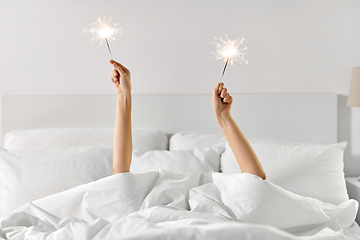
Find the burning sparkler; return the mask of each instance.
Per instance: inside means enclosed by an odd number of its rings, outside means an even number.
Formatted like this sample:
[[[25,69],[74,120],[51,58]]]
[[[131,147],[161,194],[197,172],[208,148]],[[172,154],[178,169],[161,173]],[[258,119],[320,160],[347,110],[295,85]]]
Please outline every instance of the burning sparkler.
[[[225,61],[225,65],[222,74],[221,81],[224,75],[224,74],[229,62],[230,62],[230,66],[234,64],[234,62],[238,61],[242,63],[248,64],[248,62],[245,58],[247,48],[245,46],[244,48],[244,43],[245,39],[243,38],[238,38],[234,40],[229,39],[227,35],[225,35],[227,39],[218,38],[220,39],[214,38],[219,41],[215,43],[211,43],[216,46],[216,52],[212,52],[213,56],[214,57],[219,60],[223,60]]]
[[[122,29],[120,28],[116,28],[118,24],[112,24],[111,22],[111,18],[108,19],[106,18],[102,21],[99,16],[97,23],[93,23],[90,29],[91,30],[84,30],[85,33],[90,33],[93,35],[92,40],[95,41],[100,40],[100,45],[102,44],[104,40],[105,40],[111,59],[112,61],[113,59],[109,42],[110,39],[116,41],[115,36],[118,34],[122,34]]]

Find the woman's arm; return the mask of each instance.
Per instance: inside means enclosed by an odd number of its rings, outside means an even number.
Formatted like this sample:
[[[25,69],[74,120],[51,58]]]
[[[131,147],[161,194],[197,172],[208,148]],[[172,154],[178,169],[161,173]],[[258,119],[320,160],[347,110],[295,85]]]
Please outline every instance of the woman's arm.
[[[114,133],[113,144],[113,173],[115,174],[123,172],[129,172],[131,163],[132,153],[132,141],[131,118],[131,113],[132,103],[131,94],[130,71],[119,63],[112,60],[109,62],[113,65],[114,69],[110,77],[110,78],[114,85],[117,95],[117,99],[116,116]]]
[[[218,83],[216,87],[214,88],[213,93],[212,101],[215,117],[224,134],[225,135],[234,154],[242,172],[254,174],[260,177],[265,180],[266,176],[261,164],[251,146],[245,137],[232,117],[230,111],[233,100],[231,96],[224,87],[224,83]]]

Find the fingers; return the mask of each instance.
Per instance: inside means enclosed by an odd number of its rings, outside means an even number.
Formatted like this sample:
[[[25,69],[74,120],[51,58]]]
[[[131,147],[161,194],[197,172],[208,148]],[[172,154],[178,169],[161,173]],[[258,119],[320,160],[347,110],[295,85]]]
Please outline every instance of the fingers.
[[[222,89],[223,91],[224,85],[224,83],[220,82],[222,83],[218,83],[218,93],[220,96]]]
[[[232,103],[233,99],[231,95],[227,92],[227,88],[224,87],[224,83],[217,83],[216,87],[214,89],[214,94],[215,94],[219,97],[221,98],[223,103]]]
[[[226,98],[225,97],[227,93],[227,88],[223,88],[220,94],[221,99],[222,98]]]
[[[110,62],[114,67],[116,69],[121,73],[123,72],[126,73],[130,73],[130,71],[124,66],[118,62],[114,61],[115,60],[110,60]]]
[[[112,82],[114,84],[118,81],[114,79],[112,75],[111,74],[110,79]]]
[[[112,75],[114,79],[118,79],[120,77],[118,71],[114,70],[112,71]]]
[[[116,64],[115,62],[113,65],[114,69],[115,69],[121,74],[119,75],[123,75],[124,77],[125,73],[125,72],[121,66]]]
[[[227,93],[223,100],[224,103],[232,103],[233,100],[231,95],[228,93]]]
[[[129,73],[130,72],[125,66],[118,62],[112,60],[113,62],[114,63],[120,66],[121,67],[123,67],[121,68],[125,71],[123,72]]]
[[[224,87],[224,83],[217,83],[216,87],[214,89],[214,94],[220,95]]]
[[[113,70],[110,76],[110,79],[114,84],[119,81],[119,76],[120,78],[118,71],[114,70]]]
[[[221,83],[217,83],[216,87],[214,88],[213,93],[214,97],[216,95],[218,95],[219,84]]]

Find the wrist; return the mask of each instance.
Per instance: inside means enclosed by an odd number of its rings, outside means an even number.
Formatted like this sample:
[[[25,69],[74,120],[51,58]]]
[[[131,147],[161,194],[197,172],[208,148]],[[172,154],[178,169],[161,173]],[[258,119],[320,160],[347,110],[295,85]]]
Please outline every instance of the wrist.
[[[131,98],[131,92],[126,90],[121,90],[121,91],[117,93],[117,96],[118,100],[126,98]]]
[[[126,109],[131,109],[131,102],[132,104],[131,94],[128,92],[122,91],[122,92],[117,94],[117,98],[118,106],[122,106]]]
[[[227,119],[231,117],[231,116],[230,112],[227,112],[223,113],[217,113],[216,116],[217,119]]]
[[[220,113],[216,114],[215,118],[216,118],[217,121],[221,128],[225,127],[226,126],[226,122],[233,117],[231,116],[230,112],[225,112],[227,113]]]

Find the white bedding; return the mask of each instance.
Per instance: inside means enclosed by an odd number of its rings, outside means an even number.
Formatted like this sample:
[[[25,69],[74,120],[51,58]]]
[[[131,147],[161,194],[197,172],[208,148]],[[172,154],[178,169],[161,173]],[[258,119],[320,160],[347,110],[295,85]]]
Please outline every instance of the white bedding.
[[[142,174],[123,173],[111,176],[52,195],[26,204],[11,213],[0,218],[0,237],[7,239],[142,239],[304,239],[360,239],[360,229],[354,221],[358,207],[358,201],[349,200],[337,206],[291,193],[272,183],[250,174],[190,173],[175,173],[161,170]]]

